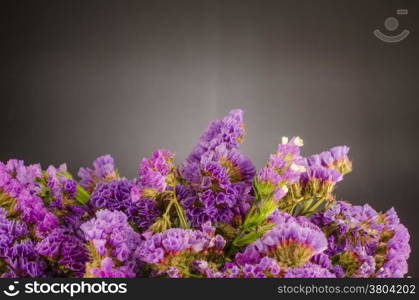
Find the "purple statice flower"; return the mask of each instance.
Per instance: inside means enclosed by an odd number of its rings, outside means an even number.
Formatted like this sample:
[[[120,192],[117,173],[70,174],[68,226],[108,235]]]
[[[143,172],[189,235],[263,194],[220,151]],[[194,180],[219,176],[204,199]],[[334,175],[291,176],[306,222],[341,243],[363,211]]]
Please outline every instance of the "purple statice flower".
[[[238,146],[244,134],[244,128],[242,122],[242,111],[233,111],[222,120],[212,122],[184,163],[179,168],[179,173],[184,183],[184,188],[177,192],[186,214],[187,218],[193,227],[199,228],[204,223],[210,220],[213,224],[228,223],[241,223],[253,200],[252,180],[255,175],[255,168],[249,159],[238,151]]]
[[[331,206],[328,210],[315,214],[311,217],[311,221],[317,225],[322,227],[327,233],[331,231],[327,228],[332,228],[335,230],[328,234],[329,246],[327,250],[327,254],[332,255],[347,250],[351,250],[357,247],[359,243],[365,246],[364,248],[367,249],[373,248],[376,243],[375,239],[379,233],[382,226],[377,226],[376,221],[378,218],[378,213],[368,205],[360,206],[354,206],[342,201],[338,201]],[[367,254],[372,254],[370,250]]]
[[[242,219],[248,210],[253,199],[251,181],[255,173],[253,166],[249,160],[237,151],[232,151],[228,154],[223,150],[218,149],[211,153],[205,153],[202,158],[199,174],[200,179],[199,183],[191,184],[191,192],[186,199],[179,195],[181,202],[185,209],[187,217],[194,227],[198,227],[205,222],[210,221],[215,224],[238,222]],[[194,200],[190,201],[191,194],[195,196]]]
[[[97,185],[91,196],[89,200],[89,205],[96,209],[105,208],[113,211],[115,210],[119,210],[123,211],[132,202],[130,197],[133,184],[132,182],[126,179],[122,179],[118,180],[113,180],[109,182],[105,183],[101,183]]]
[[[57,202],[62,202],[63,198],[63,194],[69,198],[73,198],[76,196],[77,188],[77,183],[72,179],[65,175],[69,174],[67,171],[67,165],[64,163],[57,168],[51,165],[47,168],[45,172],[47,176],[46,177],[46,184],[49,189],[54,201]]]
[[[140,231],[144,231],[154,222],[158,215],[158,210],[156,204],[153,200],[146,198],[142,198],[134,202],[132,199],[133,189],[138,188],[133,182],[126,179],[118,179],[120,180],[115,180],[105,183],[104,182],[97,185],[89,200],[89,204],[93,209],[94,211],[103,208],[113,211],[123,211],[127,216],[129,221],[135,224],[135,225]]]
[[[25,166],[23,161],[11,160],[6,164],[5,168],[0,168],[4,172],[2,178],[8,182],[6,189],[11,191],[10,195],[14,200],[14,205],[10,208],[18,213],[20,219],[25,222],[32,225],[36,236],[43,239],[50,232],[59,225],[59,221],[56,215],[60,216],[61,220],[65,221],[67,217],[61,212],[57,215],[54,210],[56,208],[63,210],[63,202],[74,194],[76,184],[73,180],[66,179],[58,173],[66,172],[66,168],[65,164],[61,165],[58,169],[52,166],[47,169],[44,176],[39,165],[33,165]],[[64,184],[68,187],[63,189]]]
[[[47,210],[54,215],[59,216],[61,225],[73,230],[74,232],[78,232],[80,224],[84,221],[84,216],[87,215],[87,207],[79,204],[77,197],[77,183],[72,179],[70,174],[68,173],[66,164],[62,164],[57,168],[51,165],[47,168],[42,178],[38,180],[41,190],[38,194],[46,205]]]
[[[408,270],[408,265],[406,260],[401,258],[397,259],[393,259],[386,262],[381,267],[376,274],[377,279],[378,278],[402,278],[407,274]]]
[[[334,169],[338,171],[343,175],[349,173],[352,169],[352,163],[349,158],[348,155],[350,148],[347,146],[336,146],[328,150],[323,152],[319,154],[316,154],[306,158],[305,161],[308,167],[320,166],[331,169]]]
[[[138,271],[139,266],[134,256],[135,249],[139,246],[141,238],[139,234],[134,231],[128,223],[128,218],[123,212],[117,211],[112,211],[104,209],[96,212],[96,217],[89,221],[81,225],[81,230],[84,232],[90,254],[91,259],[86,268],[86,272],[85,276],[90,277],[135,277]]]
[[[328,182],[333,183],[333,184],[338,182],[342,180],[342,176],[340,172],[334,169],[331,169],[320,166],[312,166],[307,168],[305,173],[302,174],[302,181],[305,185],[309,180],[318,180],[320,184],[324,184]]]
[[[25,166],[23,161],[17,160],[9,160],[6,164],[0,163],[0,195],[2,195],[2,206],[5,207],[9,215],[16,216],[22,221],[32,227],[36,237],[43,238],[51,231],[58,226],[58,221],[57,217],[48,211],[43,201],[37,194],[41,191],[41,187],[37,182],[41,175],[41,170],[39,165],[35,165]]]
[[[127,263],[121,266],[117,266],[117,265],[113,259],[109,257],[105,257],[100,263],[99,267],[92,267],[89,272],[90,272],[89,277],[96,278],[132,278],[136,276],[136,273],[132,270],[136,269],[136,263],[132,262]]]
[[[212,171],[208,176],[203,176],[201,184],[197,185],[180,185],[176,188],[177,196],[183,206],[187,218],[193,227],[197,228],[204,223],[209,221],[215,224],[229,223],[233,224],[240,224],[249,208],[253,199],[252,192],[252,187],[250,183],[241,182],[231,183],[228,178],[226,170],[219,165],[213,163],[205,166],[205,169]]]
[[[36,179],[41,177],[41,166],[38,164],[29,165],[25,165],[24,160],[10,159],[6,164],[0,163],[0,190],[3,185],[6,189],[7,185],[11,185],[9,187],[10,196],[15,197],[14,193],[18,192],[17,185],[24,188],[28,190],[32,193],[39,191],[39,187],[36,182]],[[14,186],[15,190],[12,190]]]
[[[298,137],[294,137],[290,139],[284,137],[281,144],[278,145],[278,149],[276,153],[271,155],[266,166],[259,171],[256,184],[259,191],[262,195],[262,197],[266,197],[272,195],[275,202],[277,202],[287,194],[288,190],[288,186],[295,183],[299,180],[300,176],[305,170],[303,163],[303,159],[300,154],[300,148],[303,144],[303,140]]]
[[[245,130],[243,122],[243,110],[232,110],[226,117],[221,120],[216,120],[211,122],[206,130],[203,134],[187,159],[187,164],[199,163],[204,153],[213,151],[216,147],[223,144],[228,150],[237,149],[245,134]],[[185,177],[189,177],[186,174]]]
[[[314,264],[316,264],[324,268],[328,269],[332,268],[332,264],[328,255],[324,253],[319,253],[311,257],[310,262]]]
[[[7,211],[0,207],[0,270],[1,272],[0,277],[11,277],[15,278],[20,277],[41,277],[45,275],[44,271],[46,267],[46,265],[35,249],[35,244],[29,237],[29,231],[26,225],[16,220],[10,220],[6,217]]]
[[[154,271],[155,276],[159,276],[166,275],[171,276],[175,273],[172,268],[176,267],[178,270],[178,277],[188,276],[193,260],[209,258],[212,256],[219,258],[226,243],[223,237],[219,235],[215,235],[215,230],[209,222],[204,224],[201,230],[173,228],[167,230],[160,233],[156,233],[146,238],[137,250],[136,254],[139,259],[150,266]]]
[[[376,273],[376,277],[385,278],[383,277],[394,278],[404,277],[408,270],[407,258],[409,258],[411,250],[409,244],[410,235],[407,229],[404,225],[400,224],[397,215],[393,209],[391,209],[385,213],[383,217],[385,221],[386,225],[381,234],[381,242],[378,246],[375,253],[376,260],[379,265]]]
[[[220,271],[218,271],[216,267],[212,263],[202,259],[197,259],[199,260],[194,260],[192,263],[191,268],[193,272],[197,273],[203,277],[210,278],[222,278],[226,277],[224,273]],[[237,270],[239,270],[234,274],[238,275],[240,270],[237,266]]]
[[[74,180],[70,179],[66,179],[63,183],[63,192],[67,194],[69,198],[73,198],[76,196],[77,192],[77,184]]]
[[[369,277],[373,275],[376,267],[374,254],[380,234],[382,226],[375,226],[379,216],[377,212],[368,205],[360,206],[352,206],[345,202],[339,201],[331,206],[328,210],[314,214],[311,218],[312,222],[319,226],[327,233],[328,243],[328,247],[325,252],[330,258],[334,266],[339,266],[338,272],[335,272],[338,277]]]
[[[118,173],[115,167],[114,159],[109,155],[105,155],[97,158],[93,163],[93,169],[87,168],[79,168],[78,175],[81,179],[79,184],[89,192],[92,192],[97,184],[101,182],[107,182],[114,179],[118,179],[119,177]]]
[[[227,262],[219,271],[214,263],[203,260],[197,260],[193,262],[192,266],[194,271],[200,275],[207,278],[277,278],[283,276],[283,270],[275,259],[265,256],[256,263],[243,263],[235,261],[233,262]]]
[[[169,220],[162,221],[157,219],[160,213],[156,206],[163,207],[159,200],[165,199],[166,200],[175,201],[178,208],[177,212],[182,215],[178,217],[185,221],[184,212],[180,212],[181,208],[175,197],[176,193],[175,190],[176,180],[174,172],[175,168],[173,164],[174,158],[173,154],[169,150],[159,149],[152,152],[151,158],[145,158],[141,161],[138,172],[139,178],[135,180],[130,189],[130,195],[125,197],[131,202],[126,206],[126,212],[128,216],[136,225],[142,231],[148,229],[152,224],[160,230],[164,230],[170,222]],[[161,229],[160,222],[165,223],[164,229]],[[169,210],[172,205],[169,205]]]
[[[253,264],[257,263],[265,256],[273,257],[281,266],[288,267],[295,267],[300,266],[306,263],[315,255],[323,252],[327,247],[327,241],[322,231],[305,217],[299,217],[295,218],[288,214],[276,212],[270,219],[271,222],[275,222],[275,226],[266,232],[262,237],[246,247],[244,252],[236,254],[236,262],[243,264],[248,263]]]
[[[327,151],[325,151],[319,154],[315,154],[304,159],[304,163],[306,167],[306,171],[301,175],[300,182],[303,195],[313,195],[325,197],[330,200],[334,200],[334,198],[331,194],[336,183],[342,180],[344,175],[348,173],[352,170],[352,163],[348,157],[349,147],[345,146],[336,146]]]
[[[328,235],[328,249],[324,252],[330,256],[334,266],[340,266],[342,272],[341,276],[346,277],[403,277],[407,272],[407,260],[410,254],[409,237],[407,230],[400,222],[393,208],[383,214],[378,213],[368,205],[360,206],[354,206],[342,201],[336,203],[329,209],[324,212],[318,213],[312,216],[312,221],[320,226]]]
[[[236,278],[240,277],[245,278],[274,278],[282,276],[281,267],[275,259],[266,256],[261,258],[259,262],[254,264],[250,264],[246,263],[244,264],[226,263],[222,269],[223,277],[226,278]]]
[[[213,173],[211,168],[216,168],[219,166],[223,168],[225,173],[226,173],[225,177],[232,183],[243,182],[250,183],[255,175],[255,169],[252,163],[246,156],[241,153],[236,149],[228,149],[225,144],[221,144],[212,151],[205,152],[201,157],[201,161],[200,162],[201,168],[204,173]],[[223,181],[221,177],[220,182],[221,184]],[[220,170],[221,173],[224,172]]]
[[[336,276],[327,269],[319,265],[311,263],[307,263],[303,265],[298,267],[290,268],[287,269],[284,275],[284,278],[335,278]]]
[[[36,183],[36,179],[41,177],[41,168],[39,164],[25,165],[23,160],[11,159],[6,164],[0,163],[0,173],[8,174],[6,177],[14,178],[19,184],[27,189],[32,193],[35,193],[40,189]]]
[[[7,270],[1,276],[5,278],[40,277],[44,277],[45,275],[44,270],[45,272],[46,265],[44,261],[40,260],[38,253],[35,250],[35,245],[33,241],[29,239],[26,239],[21,241],[16,242],[11,246],[7,249],[3,255],[5,263],[8,265]]]
[[[66,172],[67,170],[66,164],[62,164],[57,168],[51,165],[46,169],[46,185],[49,190],[49,193],[51,197],[50,202],[51,206],[61,208],[63,208],[63,184],[66,179],[62,175],[58,175],[62,172]]]
[[[68,173],[66,164],[64,163],[57,168],[51,165],[45,170],[46,176],[45,181],[50,195],[52,199],[51,200],[53,206],[59,207],[63,208],[63,204],[64,198],[71,199],[75,199],[77,192],[77,183],[72,179],[65,175],[70,173]]]
[[[182,276],[181,272],[180,271],[177,267],[169,267],[166,272],[166,274],[167,274],[169,278],[181,278]]]
[[[301,174],[300,181],[303,195],[314,195],[326,197],[331,197],[331,194],[336,183],[343,179],[342,174],[338,170],[317,165],[306,167],[305,173]],[[334,200],[333,196],[330,200]]]
[[[337,146],[335,147],[334,147],[329,150],[333,159],[332,165],[342,172],[342,174],[344,174],[351,171],[352,167],[352,164],[348,157],[348,155],[350,148],[347,146]]]
[[[35,248],[38,253],[44,257],[47,258],[53,269],[54,276],[77,277],[82,277],[85,272],[85,266],[89,259],[87,250],[82,240],[67,229],[63,227],[54,230],[44,239],[37,243]]]
[[[11,159],[5,164],[2,162],[0,162],[0,192],[4,194],[10,198],[16,198],[19,194],[22,189],[26,189],[32,194],[33,194],[39,191],[39,187],[35,182],[37,178],[41,177],[41,169],[39,164],[33,165],[25,166],[22,160]]]
[[[173,162],[174,158],[172,153],[168,150],[163,149],[159,149],[151,153],[152,154],[150,158],[143,158],[140,165],[138,172],[139,180],[139,185],[144,188],[153,189],[157,192],[160,193],[164,192],[169,184],[173,185],[173,179],[169,176],[172,172],[174,168]]]

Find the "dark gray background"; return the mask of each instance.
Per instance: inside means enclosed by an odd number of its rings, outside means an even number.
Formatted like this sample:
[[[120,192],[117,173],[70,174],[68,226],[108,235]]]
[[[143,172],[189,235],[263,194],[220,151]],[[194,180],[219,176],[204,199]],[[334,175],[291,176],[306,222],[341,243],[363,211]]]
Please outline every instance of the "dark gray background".
[[[89,165],[96,156],[108,153],[113,155],[123,175],[134,177],[139,160],[158,147],[169,148],[176,153],[179,163],[185,158],[210,120],[220,118],[234,108],[244,108],[248,135],[242,148],[253,160],[258,167],[262,166],[283,135],[299,135],[305,139],[304,154],[311,154],[342,143],[350,146],[355,169],[337,188],[337,197],[357,204],[368,203],[380,211],[394,206],[411,233],[413,252],[410,261],[410,276],[419,276],[418,242],[419,198],[418,80],[419,76],[418,1],[292,1],[0,1],[0,160],[18,157],[30,163],[39,162],[44,166],[65,161],[74,173],[81,166]],[[409,16],[399,16],[400,26],[396,33],[407,27],[412,33],[407,39],[397,44],[386,44],[373,36],[372,31],[378,27],[385,33],[383,22],[388,16],[395,16],[398,8],[409,8]]]

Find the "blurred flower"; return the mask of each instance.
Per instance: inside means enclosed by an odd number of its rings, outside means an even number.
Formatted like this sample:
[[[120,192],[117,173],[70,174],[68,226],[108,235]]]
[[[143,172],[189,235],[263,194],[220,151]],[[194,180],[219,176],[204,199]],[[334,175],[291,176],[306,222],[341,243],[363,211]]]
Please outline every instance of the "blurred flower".
[[[316,264],[311,263],[307,263],[303,265],[298,267],[296,267],[287,269],[284,276],[286,278],[335,278],[336,276],[327,269],[320,266]]]

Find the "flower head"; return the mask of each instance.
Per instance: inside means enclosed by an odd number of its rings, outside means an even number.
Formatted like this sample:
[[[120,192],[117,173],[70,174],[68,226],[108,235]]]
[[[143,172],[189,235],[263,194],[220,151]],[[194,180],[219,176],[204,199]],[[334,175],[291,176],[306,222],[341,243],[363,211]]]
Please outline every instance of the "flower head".
[[[321,153],[310,156],[306,160],[307,165],[311,167],[316,166],[322,166],[330,169],[334,169],[338,171],[343,175],[349,173],[352,169],[352,163],[349,158],[348,155],[350,148],[347,146],[335,146],[329,150]]]
[[[168,184],[173,186],[173,179],[169,176],[172,172],[174,167],[173,162],[174,158],[172,153],[168,150],[162,149],[158,149],[152,153],[151,158],[144,158],[141,163],[139,169],[138,173],[140,186],[145,188],[154,189],[159,193],[162,193],[166,188]]]
[[[59,218],[62,225],[75,232],[79,231],[80,224],[84,221],[83,218],[87,211],[87,207],[80,205],[77,197],[78,195],[78,185],[76,181],[72,179],[71,173],[68,173],[66,164],[62,164],[57,168],[52,165],[51,164],[37,181],[41,190],[38,194],[45,204],[48,211]]]
[[[246,247],[245,252],[237,254],[236,259],[242,263],[256,263],[264,256],[268,256],[276,259],[281,266],[288,267],[293,267],[300,266],[309,261],[311,257],[324,251],[327,246],[327,242],[323,233],[319,228],[304,217],[299,217],[295,218],[286,213],[277,213],[271,219],[276,225],[265,233],[263,237]]]
[[[41,176],[41,170],[39,165],[35,165],[25,166],[23,161],[17,160],[11,160],[6,164],[0,163],[0,195],[2,195],[0,205],[7,210],[7,215],[11,217],[16,217],[23,222],[32,227],[35,237],[42,238],[59,225],[58,218],[50,212],[48,210],[43,201],[38,195],[41,191],[41,187],[37,181]]]
[[[286,278],[335,278],[336,276],[327,269],[320,266],[316,264],[311,263],[307,263],[303,265],[298,267],[296,267],[287,269],[287,270],[284,276]]]
[[[49,262],[53,264],[54,270],[54,276],[64,275],[67,277],[82,277],[85,272],[85,265],[88,260],[88,253],[82,240],[71,232],[64,228],[59,228],[50,233],[46,238],[37,243],[36,250],[39,254],[47,258]]]
[[[117,211],[112,211],[104,209],[96,212],[95,218],[81,225],[81,230],[85,233],[85,238],[88,243],[88,248],[92,259],[87,266],[85,276],[89,277],[103,275],[107,277],[110,271],[119,275],[118,277],[134,277],[138,271],[138,265],[135,259],[134,254],[135,249],[139,246],[141,238],[131,227],[128,223],[128,218],[123,212]]]
[[[199,163],[203,154],[214,150],[218,146],[223,144],[228,149],[236,149],[243,139],[245,132],[243,121],[243,110],[232,110],[226,117],[221,120],[216,120],[211,122],[206,130],[200,138],[197,144],[187,159],[188,164],[195,162]]]
[[[189,273],[192,262],[197,259],[204,259],[212,256],[219,257],[223,249],[226,242],[222,236],[214,234],[215,230],[212,228],[210,223],[206,223],[201,230],[184,229],[176,228],[172,228],[160,233],[153,234],[144,241],[136,251],[137,257],[142,261],[150,265],[155,272],[155,274],[160,276],[165,274],[170,276],[175,271],[170,267],[176,267],[178,271],[186,277]]]
[[[305,170],[299,148],[303,145],[302,139],[298,137],[294,137],[289,140],[287,137],[284,137],[282,143],[278,145],[277,153],[271,155],[266,166],[260,170],[257,176],[256,184],[259,191],[262,195],[262,197],[267,197],[272,194],[276,203],[288,193],[288,186],[295,183],[299,180],[300,176]]]
[[[0,207],[0,277],[41,277],[45,275],[46,264],[39,255],[35,249],[35,243],[29,238],[29,230],[25,224],[16,220],[10,220],[6,217],[7,211]]]
[[[105,155],[97,158],[93,163],[93,169],[87,168],[80,168],[77,175],[81,178],[80,185],[88,191],[92,192],[97,184],[101,182],[107,182],[114,179],[118,179],[119,177],[118,173],[115,167],[114,159],[109,155]]]
[[[101,183],[97,185],[89,200],[89,204],[96,210],[103,208],[113,211],[123,211],[127,216],[129,221],[133,222],[140,231],[146,230],[155,220],[158,215],[158,211],[155,202],[149,199],[141,197],[138,201],[132,201],[132,195],[136,192],[132,190],[138,187],[133,182],[126,179],[118,179],[120,180],[115,180],[105,183]]]
[[[409,237],[409,233],[400,222],[393,208],[385,213],[378,213],[368,205],[360,206],[354,206],[340,200],[324,212],[315,214],[311,218],[313,222],[317,224],[327,233],[328,243],[328,247],[325,253],[329,255],[334,266],[339,266],[341,270],[341,276],[350,277],[402,277],[407,271],[407,260],[410,254]]]
[[[184,183],[178,196],[185,210],[187,218],[193,226],[198,228],[208,220],[214,224],[227,223],[240,223],[248,210],[253,199],[252,190],[252,180],[255,175],[255,168],[249,159],[237,150],[244,134],[242,111],[233,111],[223,119],[211,123],[187,159],[179,168],[179,173]]]

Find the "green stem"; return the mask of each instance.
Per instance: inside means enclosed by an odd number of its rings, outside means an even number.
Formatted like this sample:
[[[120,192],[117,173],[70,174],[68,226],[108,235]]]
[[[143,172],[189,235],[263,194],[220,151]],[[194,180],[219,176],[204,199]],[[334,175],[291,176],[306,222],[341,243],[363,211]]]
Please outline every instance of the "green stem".
[[[289,209],[289,214],[294,215],[295,213],[295,211],[297,207],[298,203],[296,201],[291,207],[290,211]]]
[[[177,214],[178,215],[181,227],[185,229],[189,227],[188,226],[186,219],[185,219],[183,210],[180,206],[178,202],[177,201],[174,203]]]
[[[174,203],[173,201],[170,201],[163,216],[164,218],[169,219],[170,219],[170,210]]]
[[[306,214],[310,214],[312,213],[324,202],[325,198],[320,198],[317,202],[310,207],[306,213]]]
[[[300,210],[298,214],[300,215],[304,215],[306,213],[313,201],[313,198],[309,198],[311,199],[307,199],[304,203],[304,204]]]
[[[177,216],[178,216],[181,227],[185,229],[189,227],[188,226],[184,213],[183,209],[180,205],[177,199],[175,190],[171,194],[171,198],[164,214],[163,217],[171,223],[170,220],[170,213],[172,206],[174,206]]]
[[[177,199],[176,194],[176,186],[173,191],[173,199],[176,211],[179,218],[180,223],[181,227],[185,229],[189,227],[184,214],[184,211]]]

